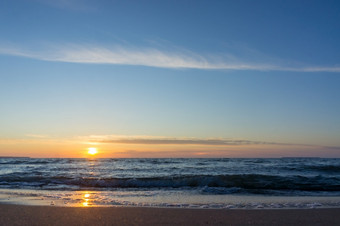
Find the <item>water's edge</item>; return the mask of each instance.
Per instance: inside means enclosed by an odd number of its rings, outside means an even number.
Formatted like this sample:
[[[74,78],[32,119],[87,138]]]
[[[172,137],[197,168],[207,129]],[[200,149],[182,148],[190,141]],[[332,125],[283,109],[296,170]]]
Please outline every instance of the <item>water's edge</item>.
[[[312,158],[243,159],[98,159],[42,159],[20,158],[0,158],[0,202],[33,205],[72,206],[132,206],[187,208],[249,209],[315,208],[329,208],[340,207],[340,159]]]
[[[318,197],[314,196],[277,196],[245,195],[214,195],[216,196],[196,194],[192,192],[176,191],[109,191],[105,192],[101,191],[52,191],[26,190],[0,189],[0,203],[5,204],[33,205],[44,206],[84,207],[155,207],[160,208],[165,207],[169,208],[228,209],[299,209],[322,208],[340,208],[340,196],[322,196]]]

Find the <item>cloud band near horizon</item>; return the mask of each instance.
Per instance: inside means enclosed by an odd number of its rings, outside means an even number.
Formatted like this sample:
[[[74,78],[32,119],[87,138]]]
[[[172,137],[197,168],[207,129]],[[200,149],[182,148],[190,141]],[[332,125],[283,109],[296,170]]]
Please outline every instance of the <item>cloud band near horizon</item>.
[[[340,72],[340,66],[320,66],[298,67],[287,67],[279,65],[264,63],[253,63],[241,60],[229,55],[231,57],[211,56],[203,56],[196,53],[185,51],[166,51],[153,48],[127,48],[121,46],[110,48],[100,46],[78,45],[63,45],[44,49],[31,51],[15,47],[0,47],[0,54],[30,58],[44,61],[61,62],[89,64],[101,64],[124,65],[143,66],[163,68],[184,69],[222,70],[242,70],[265,71],[285,71],[308,72]]]
[[[334,149],[338,150],[340,147],[334,146],[329,146],[309,144],[283,143],[279,142],[265,141],[256,141],[244,139],[237,139],[215,138],[191,138],[169,137],[147,136],[131,136],[109,135],[90,135],[92,136],[79,137],[75,138],[87,142],[97,144],[113,144],[136,145],[181,145],[214,146],[239,146],[264,145],[268,146],[270,145],[279,146],[304,147],[315,148],[330,149]]]

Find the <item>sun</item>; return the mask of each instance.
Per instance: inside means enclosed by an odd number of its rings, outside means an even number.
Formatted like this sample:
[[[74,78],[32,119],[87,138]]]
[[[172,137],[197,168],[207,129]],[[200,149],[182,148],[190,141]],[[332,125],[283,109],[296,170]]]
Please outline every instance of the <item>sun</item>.
[[[97,148],[91,147],[89,149],[88,147],[88,152],[86,152],[90,155],[96,155],[98,153]]]

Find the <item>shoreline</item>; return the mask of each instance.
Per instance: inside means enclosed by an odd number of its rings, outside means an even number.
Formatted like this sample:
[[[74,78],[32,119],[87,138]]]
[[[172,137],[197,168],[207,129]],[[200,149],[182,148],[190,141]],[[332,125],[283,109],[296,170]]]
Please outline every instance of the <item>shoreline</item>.
[[[145,195],[145,191],[126,191],[122,190],[112,191],[93,191],[89,190],[79,191],[39,190],[11,189],[0,189],[0,204],[7,204],[37,206],[83,207],[142,207],[165,208],[196,209],[309,209],[340,208],[340,196],[291,196],[235,195],[207,195],[196,193],[180,191],[163,191],[161,190],[149,191],[148,196]]]
[[[48,206],[30,206],[10,204],[0,204],[0,225],[337,225],[340,221],[340,208],[299,209],[228,209],[194,209],[172,208],[136,207],[70,207]]]

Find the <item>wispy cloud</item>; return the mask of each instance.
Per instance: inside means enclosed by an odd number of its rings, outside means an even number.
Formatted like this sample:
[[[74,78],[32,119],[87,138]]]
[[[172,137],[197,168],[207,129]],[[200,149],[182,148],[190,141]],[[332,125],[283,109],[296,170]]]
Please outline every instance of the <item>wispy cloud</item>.
[[[328,150],[332,149],[336,150],[340,150],[340,147],[336,146],[330,146],[307,144],[285,143],[280,142],[264,141],[258,141],[243,139],[212,138],[204,138],[182,137],[174,137],[152,136],[135,136],[113,135],[91,135],[89,136],[85,136],[75,137],[74,140],[79,140],[85,143],[98,144],[115,144],[138,145],[181,145],[204,146],[225,147],[240,146],[251,146],[253,147],[258,146],[260,147],[269,146],[267,147],[274,146],[297,148],[302,148],[322,150]]]
[[[301,71],[308,72],[340,72],[340,66],[338,67],[309,67],[301,68]]]
[[[123,144],[131,144],[154,145],[196,145],[219,146],[225,146],[246,145],[293,145],[291,144],[259,141],[254,141],[243,139],[236,139],[214,138],[199,138],[173,137],[151,136],[132,136],[110,135],[92,135],[90,136],[85,136],[75,138],[82,140],[86,142],[95,143],[100,143]]]
[[[185,50],[176,49],[176,51],[163,50],[154,48],[136,48],[120,46],[111,47],[111,48],[101,46],[85,45],[71,45],[52,46],[44,49],[31,51],[17,48],[0,47],[0,54],[17,56],[30,58],[47,61],[92,64],[134,65],[164,68],[191,69],[220,70],[244,70],[267,71],[286,71],[309,72],[340,72],[340,66],[330,67],[315,66],[305,67],[288,67],[281,65],[262,63],[254,63],[240,59],[229,54],[222,56],[211,55],[205,56]]]
[[[236,145],[242,145],[261,144],[265,144],[264,142],[260,142],[244,140],[234,140],[212,139],[192,139],[168,138],[164,139],[160,138],[161,139],[153,138],[146,139],[140,138],[128,138],[126,139],[108,139],[98,140],[95,142],[104,143],[129,144],[141,144],[162,145],[202,145],[215,146]],[[93,139],[92,142],[94,141]]]
[[[48,135],[38,134],[26,134],[26,137],[37,138],[39,139],[48,138]]]

